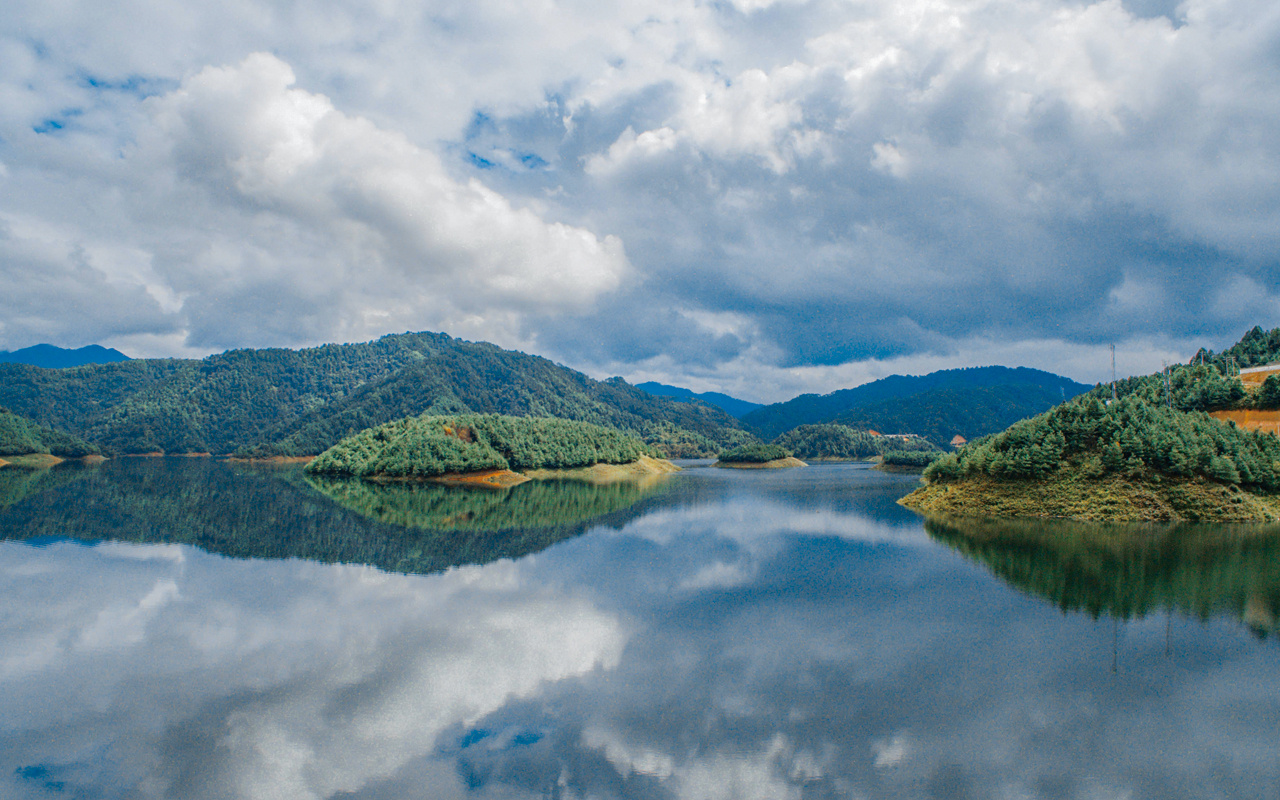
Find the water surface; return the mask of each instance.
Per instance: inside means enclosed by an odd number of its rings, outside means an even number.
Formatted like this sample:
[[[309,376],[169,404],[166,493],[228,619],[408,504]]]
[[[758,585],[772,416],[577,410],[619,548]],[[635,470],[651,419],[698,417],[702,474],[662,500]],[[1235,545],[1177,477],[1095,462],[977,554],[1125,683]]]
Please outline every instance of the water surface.
[[[1261,528],[1124,528],[924,520],[894,503],[915,481],[846,463],[783,471],[688,470],[658,485],[593,494],[580,486],[546,487],[527,495],[392,493],[311,484],[296,470],[236,468],[207,460],[129,460],[38,474],[0,473],[0,798],[168,798],[1187,798],[1280,796],[1280,667],[1277,660],[1277,530]]]

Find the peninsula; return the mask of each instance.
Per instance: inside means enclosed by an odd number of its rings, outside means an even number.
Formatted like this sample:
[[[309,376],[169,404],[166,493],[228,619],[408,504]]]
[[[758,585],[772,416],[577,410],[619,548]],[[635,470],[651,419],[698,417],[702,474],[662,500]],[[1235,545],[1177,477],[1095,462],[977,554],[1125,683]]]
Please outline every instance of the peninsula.
[[[924,470],[926,485],[900,500],[901,504],[930,515],[1005,517],[1046,517],[1124,521],[1280,521],[1280,438],[1265,432],[1248,431],[1200,412],[1185,412],[1148,403],[1134,395],[1108,405],[1095,396],[1085,396],[945,456]]]

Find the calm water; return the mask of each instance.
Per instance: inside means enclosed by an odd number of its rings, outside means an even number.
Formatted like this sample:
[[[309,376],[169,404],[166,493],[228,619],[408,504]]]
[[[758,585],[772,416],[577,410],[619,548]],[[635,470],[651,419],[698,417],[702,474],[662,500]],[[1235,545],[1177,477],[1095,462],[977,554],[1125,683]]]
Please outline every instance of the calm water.
[[[927,523],[894,503],[915,481],[844,464],[773,473],[693,469],[654,485],[592,489],[562,484],[519,487],[507,494],[309,482],[296,470],[236,469],[216,462],[120,460],[95,468],[0,474],[0,798],[1280,798],[1280,531],[1272,529]]]

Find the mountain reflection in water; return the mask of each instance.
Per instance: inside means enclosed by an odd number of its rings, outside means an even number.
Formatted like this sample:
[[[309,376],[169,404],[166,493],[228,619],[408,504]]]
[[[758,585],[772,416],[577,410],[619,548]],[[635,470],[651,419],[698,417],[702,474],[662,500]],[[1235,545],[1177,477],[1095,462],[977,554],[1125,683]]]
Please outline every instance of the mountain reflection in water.
[[[8,510],[0,515],[0,539],[22,540],[64,538],[192,545],[207,551],[239,558],[301,558],[330,563],[360,563],[399,573],[429,573],[455,566],[522,557],[585,531],[592,524],[616,524],[628,517],[626,510],[662,489],[660,480],[599,485],[570,481],[535,481],[504,490],[419,484],[378,485],[358,480],[328,480],[305,477],[298,467],[231,465],[205,459],[121,459],[94,468],[66,465],[44,471],[0,469],[0,497]]]
[[[314,490],[296,470],[243,468],[197,460],[115,461],[0,510],[0,623],[0,799],[82,798],[448,800],[846,800],[1279,798],[1280,637],[1257,638],[1226,613],[1271,584],[1249,548],[1264,542],[1221,531],[1225,565],[1238,542],[1243,580],[1213,562],[1190,540],[1157,553],[1193,555],[1213,581],[1241,587],[1183,607],[1211,612],[1121,619],[1060,612],[1044,593],[1020,591],[925,531],[922,518],[895,503],[916,481],[851,465],[825,464],[786,472],[689,469],[633,505],[587,522],[501,533],[388,525],[342,507]],[[538,531],[582,530],[532,555],[418,574],[396,574],[446,562],[442,542],[534,541]],[[1122,568],[1201,580],[1156,559]],[[1150,599],[1129,606],[1158,609],[1173,592],[1143,591]],[[1032,559],[1023,571],[1062,575]]]
[[[949,519],[926,520],[925,529],[929,535],[980,563],[1017,588],[1048,599],[1064,611],[1078,611],[1127,619],[1140,619],[1160,611],[1173,611],[1203,619],[1216,615],[1234,616],[1261,638],[1276,631],[1280,607],[1280,526],[1251,526],[1218,524],[1112,525],[1064,520]]]

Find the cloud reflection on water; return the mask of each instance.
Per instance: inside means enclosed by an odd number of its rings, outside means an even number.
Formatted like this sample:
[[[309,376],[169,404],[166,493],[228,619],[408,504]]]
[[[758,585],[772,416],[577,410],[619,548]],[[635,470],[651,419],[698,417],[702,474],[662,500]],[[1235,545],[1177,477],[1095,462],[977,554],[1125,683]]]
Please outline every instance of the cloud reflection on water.
[[[419,577],[300,561],[237,561],[173,546],[0,544],[0,689],[0,788],[18,798],[49,796],[45,784],[62,783],[67,794],[97,797],[500,797],[767,798],[869,797],[1273,797],[1280,786],[1274,721],[1280,718],[1280,674],[1272,641],[1257,641],[1234,620],[1154,616],[1124,625],[1065,613],[1008,586],[927,537],[918,521],[879,504],[877,491],[859,503],[794,484],[799,500],[751,489],[750,479],[689,475],[687,492],[618,528],[601,528],[530,557]],[[731,481],[703,494],[697,482]]]

